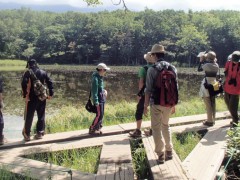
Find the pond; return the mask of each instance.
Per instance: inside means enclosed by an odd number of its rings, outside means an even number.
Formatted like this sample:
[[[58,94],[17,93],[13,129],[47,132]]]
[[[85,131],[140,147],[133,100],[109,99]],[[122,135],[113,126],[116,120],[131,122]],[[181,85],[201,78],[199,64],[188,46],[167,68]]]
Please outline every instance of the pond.
[[[59,108],[63,105],[69,105],[80,106],[85,104],[88,98],[89,94],[90,87],[91,77],[92,72],[72,71],[59,71],[53,70],[48,72],[49,76],[51,77],[54,83],[54,88],[55,93],[54,98],[50,101],[48,101],[47,108],[47,115],[56,113]],[[23,116],[25,104],[24,100],[21,95],[21,79],[23,72],[2,72],[1,75],[3,77],[4,87],[4,101],[5,107],[3,113],[4,113],[5,125],[4,131],[8,138],[21,137],[21,131],[23,127]],[[123,100],[130,101],[136,101],[136,95],[138,91],[138,81],[137,72],[109,72],[105,78],[104,77],[105,87],[108,92],[108,102],[117,103]],[[180,100],[183,101],[190,98],[198,95],[199,86],[203,76],[195,75],[197,74],[188,74],[179,74],[179,80]]]

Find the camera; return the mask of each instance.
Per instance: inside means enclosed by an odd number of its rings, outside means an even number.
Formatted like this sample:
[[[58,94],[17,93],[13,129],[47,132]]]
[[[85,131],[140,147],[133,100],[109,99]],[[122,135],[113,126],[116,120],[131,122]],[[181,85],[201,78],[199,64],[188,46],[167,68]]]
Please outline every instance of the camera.
[[[234,85],[236,88],[237,82],[235,78],[231,78],[228,82],[229,85]]]

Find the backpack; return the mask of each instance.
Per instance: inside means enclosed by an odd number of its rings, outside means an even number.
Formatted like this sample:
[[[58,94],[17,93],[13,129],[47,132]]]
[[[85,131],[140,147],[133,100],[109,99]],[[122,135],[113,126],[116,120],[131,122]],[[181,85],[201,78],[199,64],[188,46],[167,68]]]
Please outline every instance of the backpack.
[[[47,99],[48,98],[47,87],[39,80],[31,69],[29,69],[30,75],[31,80],[32,78],[33,84],[34,93],[38,98],[39,100],[43,101]]]
[[[159,103],[161,106],[170,107],[171,107],[177,104],[178,102],[178,88],[177,84],[176,75],[171,66],[168,66],[167,68],[166,64],[158,74],[155,83],[156,92],[154,92],[158,94],[155,96],[159,99],[156,100],[158,105]]]

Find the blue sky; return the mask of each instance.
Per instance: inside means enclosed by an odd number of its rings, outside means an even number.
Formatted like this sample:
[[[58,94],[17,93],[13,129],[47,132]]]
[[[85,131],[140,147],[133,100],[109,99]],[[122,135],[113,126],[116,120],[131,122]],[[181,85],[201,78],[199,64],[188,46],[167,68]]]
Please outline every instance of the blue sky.
[[[182,10],[188,11],[190,9],[194,11],[198,11],[219,10],[240,10],[240,0],[186,0],[125,0],[125,4],[126,4],[129,10],[137,11],[141,11],[145,9],[146,8],[156,10],[156,11],[161,10],[167,9]],[[0,0],[0,2],[8,3],[9,2],[13,2],[18,3],[24,5],[30,5],[28,4],[35,5],[68,5],[79,8],[86,8],[87,4],[81,0]],[[102,0],[103,4],[96,6],[99,8],[103,8],[107,10],[117,9],[121,9],[123,6],[123,4],[117,5],[119,6],[114,6],[113,3],[117,3],[120,1],[118,0]]]

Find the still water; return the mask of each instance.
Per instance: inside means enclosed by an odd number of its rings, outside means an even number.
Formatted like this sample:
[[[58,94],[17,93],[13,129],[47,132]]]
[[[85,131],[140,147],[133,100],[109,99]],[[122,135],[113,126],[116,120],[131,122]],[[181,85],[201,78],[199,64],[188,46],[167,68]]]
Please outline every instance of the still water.
[[[67,105],[69,104],[78,106],[82,105],[86,103],[89,95],[91,76],[92,72],[68,71],[52,71],[48,73],[54,83],[54,92],[55,90],[54,98],[50,101],[48,101],[47,110],[53,109],[55,113],[57,109],[63,105]],[[3,77],[4,87],[4,101],[5,107],[3,111],[4,114],[5,124],[4,132],[6,137],[10,139],[18,137],[22,138],[21,132],[23,125],[24,100],[21,95],[21,79],[23,72],[1,72],[1,76]],[[105,88],[108,92],[108,102],[115,103],[119,102],[123,100],[130,101],[136,101],[136,95],[138,91],[138,81],[137,72],[129,73],[116,73],[110,72],[104,78]],[[198,91],[202,77],[202,76],[190,74],[179,74],[179,88],[180,100],[183,101],[192,97],[198,95]],[[48,115],[53,113],[47,113]]]

